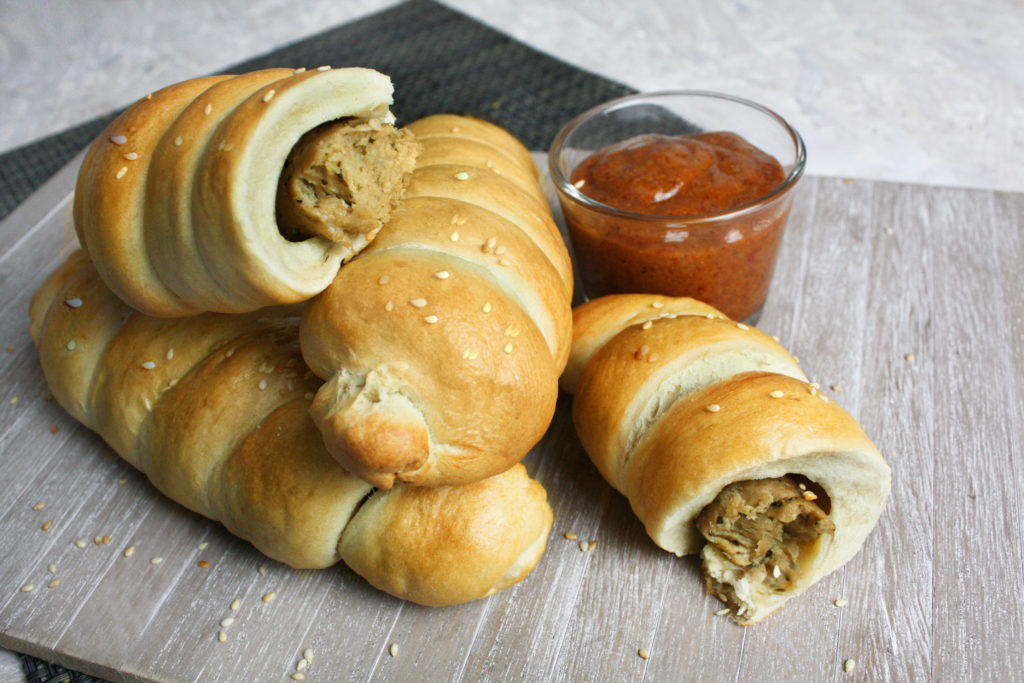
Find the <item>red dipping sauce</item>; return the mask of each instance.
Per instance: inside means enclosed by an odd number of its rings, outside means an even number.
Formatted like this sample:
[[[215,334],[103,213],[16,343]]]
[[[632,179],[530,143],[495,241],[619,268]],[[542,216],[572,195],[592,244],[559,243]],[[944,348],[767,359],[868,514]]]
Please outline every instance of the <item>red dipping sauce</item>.
[[[675,296],[689,296],[709,303],[737,321],[758,313],[766,297],[791,202],[791,192],[777,192],[786,182],[786,172],[776,159],[730,131],[677,136],[640,135],[597,151],[575,168],[570,181],[580,192],[611,210],[569,201],[562,202],[586,292],[592,298],[610,293],[653,292]]]

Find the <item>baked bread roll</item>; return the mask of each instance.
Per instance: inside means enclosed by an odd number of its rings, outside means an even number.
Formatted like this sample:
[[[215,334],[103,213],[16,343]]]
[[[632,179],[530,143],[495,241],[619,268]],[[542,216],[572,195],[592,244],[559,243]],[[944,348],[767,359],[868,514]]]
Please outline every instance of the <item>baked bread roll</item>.
[[[311,370],[326,381],[313,402],[312,413],[330,452],[347,470],[384,489],[401,482],[421,486],[462,484],[497,474],[517,463],[542,436],[552,419],[558,392],[557,380],[570,352],[572,273],[567,250],[540,192],[530,154],[508,133],[490,124],[469,118],[440,114],[409,125],[422,149],[403,199],[374,243],[341,270],[332,285],[308,305],[300,329],[303,354]]]
[[[757,622],[854,556],[877,521],[890,491],[891,470],[852,416],[807,382],[795,359],[770,337],[695,301],[648,295],[622,295],[593,300],[576,309],[571,367],[582,368],[577,379],[563,382],[575,390],[573,419],[582,444],[606,480],[626,497],[656,544],[678,555],[701,552],[707,589],[729,605],[734,619],[744,625]]]
[[[109,125],[89,149],[78,176],[73,209],[77,235],[107,284],[129,305],[149,315],[171,317],[213,311],[237,313],[308,299],[328,286],[341,264],[371,241],[400,195],[415,157],[415,142],[392,127],[390,79],[370,69],[321,69],[313,70],[269,69],[236,76],[221,75],[185,81],[146,96]]]
[[[426,605],[452,604],[484,597],[526,577],[543,552],[553,519],[544,489],[519,465],[495,477],[466,486],[426,489],[399,486],[384,492],[347,473],[328,455],[307,410],[320,383],[304,365],[299,352],[296,311],[289,307],[247,315],[206,314],[180,319],[159,319],[133,311],[107,288],[83,252],[77,252],[47,279],[31,303],[32,332],[47,381],[56,400],[86,426],[98,432],[122,457],[144,473],[160,491],[189,508],[219,522],[269,556],[298,568],[322,568],[342,560],[374,585],[394,595]]]

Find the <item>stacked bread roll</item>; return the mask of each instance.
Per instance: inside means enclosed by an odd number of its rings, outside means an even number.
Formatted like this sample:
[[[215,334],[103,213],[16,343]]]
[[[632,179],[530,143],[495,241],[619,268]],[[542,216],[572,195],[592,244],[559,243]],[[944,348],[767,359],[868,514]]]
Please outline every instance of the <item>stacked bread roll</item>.
[[[435,606],[481,598],[524,578],[542,555],[553,518],[544,491],[518,463],[549,426],[570,343],[572,267],[540,191],[530,155],[511,135],[483,121],[446,115],[431,117],[401,130],[392,127],[390,81],[366,68],[311,71],[274,70],[189,81],[152,94],[111,124],[93,145],[80,172],[75,199],[74,224],[83,247],[52,274],[32,301],[32,332],[53,397],[172,499],[222,524],[270,556],[296,567],[325,567],[341,559],[375,586],[400,597]]]
[[[650,295],[617,295],[591,301],[574,310],[574,343],[562,386],[575,393],[573,419],[585,449],[606,480],[626,497],[654,542],[677,555],[701,552],[708,591],[727,602],[737,623],[754,624],[845,562],[858,551],[883,509],[890,487],[890,468],[854,419],[807,380],[794,358],[775,340],[752,327],[733,321],[701,302]]]

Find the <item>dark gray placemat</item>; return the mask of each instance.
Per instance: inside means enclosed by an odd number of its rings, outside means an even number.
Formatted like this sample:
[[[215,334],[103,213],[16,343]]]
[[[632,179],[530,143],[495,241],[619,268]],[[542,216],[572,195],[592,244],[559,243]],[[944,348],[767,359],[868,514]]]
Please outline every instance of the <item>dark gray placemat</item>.
[[[547,149],[561,125],[578,113],[600,102],[634,92],[628,87],[584,71],[531,48],[464,15],[430,0],[409,0],[400,5],[335,28],[226,69],[230,73],[276,66],[366,66],[390,75],[396,88],[393,110],[402,124],[433,113],[446,112],[474,115],[494,122],[514,132],[530,149]],[[0,155],[0,220],[96,137],[118,112],[113,112]]]
[[[584,71],[531,48],[464,15],[430,0],[409,0],[397,6],[338,27],[231,67],[225,72],[241,72],[275,66],[367,66],[390,75],[396,88],[393,110],[402,124],[433,113],[446,112],[474,115],[494,122],[514,132],[530,149],[546,149],[561,126],[573,116],[601,102],[634,92],[631,88]],[[0,220],[94,139],[119,112],[113,112],[0,155]],[[98,680],[25,655],[21,656],[30,683],[91,683]]]

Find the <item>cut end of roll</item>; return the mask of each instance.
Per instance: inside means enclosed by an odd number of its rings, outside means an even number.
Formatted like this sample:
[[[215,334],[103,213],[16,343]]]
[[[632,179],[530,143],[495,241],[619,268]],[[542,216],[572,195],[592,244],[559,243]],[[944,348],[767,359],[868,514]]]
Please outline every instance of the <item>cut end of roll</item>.
[[[787,477],[736,482],[725,487],[712,503],[704,509],[697,521],[698,528],[706,540],[702,555],[707,591],[729,605],[734,620],[743,625],[750,625],[761,620],[809,585],[813,566],[823,544],[832,538],[836,526],[821,503],[827,502],[811,489]]]
[[[420,148],[412,133],[377,119],[347,119],[323,124],[306,133],[293,148],[286,161],[279,181],[276,205],[277,222],[282,235],[293,242],[317,236],[349,248],[353,254],[365,247],[387,221],[393,208],[401,201]]]

